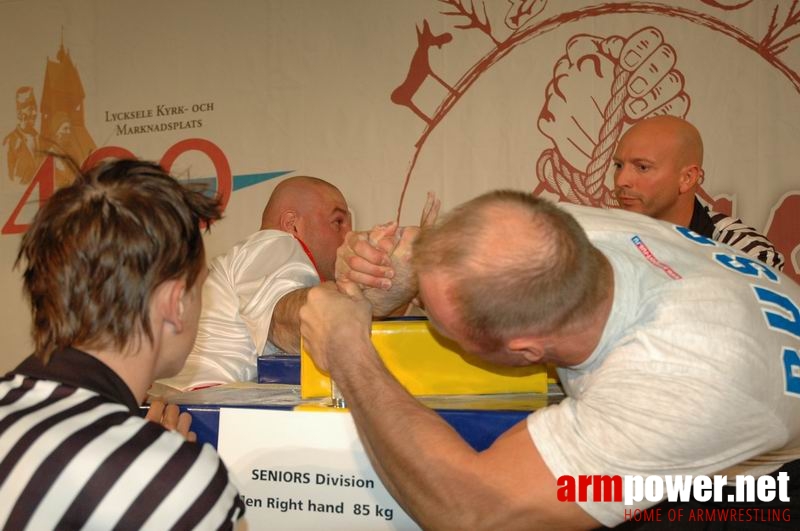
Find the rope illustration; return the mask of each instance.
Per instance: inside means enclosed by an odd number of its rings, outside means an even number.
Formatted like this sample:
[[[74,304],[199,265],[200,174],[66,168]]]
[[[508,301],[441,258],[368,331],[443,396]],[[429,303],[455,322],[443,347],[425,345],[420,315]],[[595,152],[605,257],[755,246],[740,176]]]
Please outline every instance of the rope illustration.
[[[562,200],[585,205],[599,205],[605,207],[618,206],[611,189],[604,185],[605,174],[611,162],[614,148],[620,136],[625,116],[624,104],[628,97],[627,84],[630,73],[616,64],[614,70],[615,76],[612,86],[610,99],[603,112],[604,121],[600,130],[598,142],[593,149],[591,158],[585,173],[572,168],[561,156],[557,148],[544,150],[537,161],[537,177],[547,190],[558,195]]]

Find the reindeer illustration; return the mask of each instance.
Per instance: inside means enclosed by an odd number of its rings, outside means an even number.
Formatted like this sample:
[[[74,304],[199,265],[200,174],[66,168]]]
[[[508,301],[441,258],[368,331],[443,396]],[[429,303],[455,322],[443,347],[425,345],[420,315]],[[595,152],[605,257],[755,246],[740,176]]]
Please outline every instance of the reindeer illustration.
[[[427,20],[424,20],[422,30],[417,27],[417,48],[412,57],[407,75],[404,81],[392,91],[390,98],[393,103],[406,106],[427,123],[431,123],[431,118],[421,111],[413,101],[413,97],[429,76],[436,80],[449,91],[453,93],[453,88],[433,71],[429,62],[429,49],[433,46],[439,48],[452,40],[452,35],[446,32],[436,36],[432,33]]]

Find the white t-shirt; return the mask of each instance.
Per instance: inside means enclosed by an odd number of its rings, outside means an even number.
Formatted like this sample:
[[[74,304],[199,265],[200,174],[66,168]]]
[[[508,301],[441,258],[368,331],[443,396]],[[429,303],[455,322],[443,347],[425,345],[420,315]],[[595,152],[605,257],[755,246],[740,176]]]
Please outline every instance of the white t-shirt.
[[[736,250],[683,229],[636,214],[566,205],[585,229],[590,239],[609,259],[614,269],[614,304],[599,345],[583,364],[557,370],[568,397],[558,405],[540,410],[528,416],[528,429],[540,454],[556,478],[565,475],[706,475],[767,474],[800,457],[800,288],[790,279]],[[604,525],[612,526],[624,521],[624,510],[643,509],[656,503],[645,501],[637,505],[580,501],[582,508]]]
[[[276,303],[286,294],[297,289],[317,285],[319,277],[314,266],[298,241],[288,233],[274,230],[261,230],[235,245],[229,252],[214,259],[209,268],[209,274],[203,288],[203,303],[196,342],[180,374],[157,383],[183,390],[236,381],[255,381],[257,374],[257,359],[259,355],[272,353],[279,350],[267,341],[272,314]]]

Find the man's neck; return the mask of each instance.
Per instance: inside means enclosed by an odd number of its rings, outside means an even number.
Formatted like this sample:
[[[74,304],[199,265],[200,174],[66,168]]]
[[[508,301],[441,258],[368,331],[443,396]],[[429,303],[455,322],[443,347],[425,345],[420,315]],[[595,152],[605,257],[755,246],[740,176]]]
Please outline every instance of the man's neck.
[[[658,219],[680,226],[688,227],[691,221],[694,210],[695,193],[687,193],[680,196],[670,209],[658,216]]]

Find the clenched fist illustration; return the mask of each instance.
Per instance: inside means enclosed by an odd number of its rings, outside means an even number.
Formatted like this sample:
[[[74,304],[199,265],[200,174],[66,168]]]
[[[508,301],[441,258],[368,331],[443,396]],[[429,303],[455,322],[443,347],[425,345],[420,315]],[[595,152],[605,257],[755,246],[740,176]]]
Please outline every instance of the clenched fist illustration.
[[[566,45],[566,53],[556,62],[552,79],[546,89],[546,99],[538,121],[538,129],[552,141],[553,149],[542,154],[537,169],[538,176],[545,186],[566,200],[587,204],[610,204],[614,202],[602,183],[624,123],[633,123],[649,116],[668,114],[684,117],[689,110],[690,100],[684,89],[684,77],[676,68],[676,52],[664,39],[662,33],[654,27],[646,27],[625,39],[619,35],[605,38],[583,34],[572,37]]]

